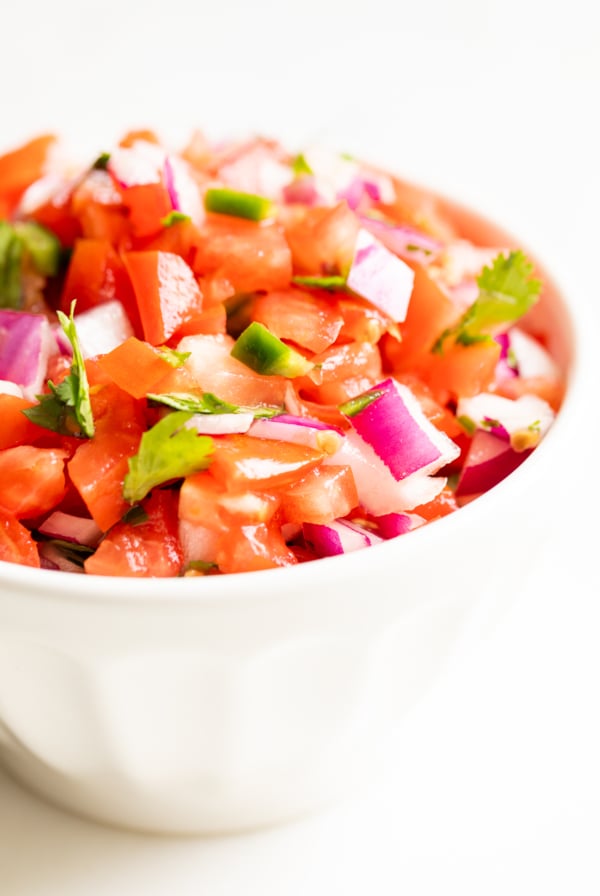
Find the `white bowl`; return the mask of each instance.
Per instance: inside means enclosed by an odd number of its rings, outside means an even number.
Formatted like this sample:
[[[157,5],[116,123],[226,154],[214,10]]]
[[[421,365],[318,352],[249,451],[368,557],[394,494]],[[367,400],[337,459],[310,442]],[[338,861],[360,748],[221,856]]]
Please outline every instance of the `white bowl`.
[[[575,366],[578,340],[570,312],[547,275],[545,302],[531,314],[568,377],[566,400],[554,426],[535,452],[504,482],[458,512],[394,540],[358,552],[281,569],[219,577],[166,580],[89,577],[0,563],[0,761],[20,780],[54,802],[89,817],[116,825],[161,832],[222,832],[269,824],[312,810],[348,790],[358,774],[373,769],[392,729],[440,672],[474,607],[517,599],[520,582],[552,523],[556,468],[569,450],[570,420],[576,409],[578,387]],[[452,205],[467,237],[477,234],[492,245],[518,243],[478,216]]]

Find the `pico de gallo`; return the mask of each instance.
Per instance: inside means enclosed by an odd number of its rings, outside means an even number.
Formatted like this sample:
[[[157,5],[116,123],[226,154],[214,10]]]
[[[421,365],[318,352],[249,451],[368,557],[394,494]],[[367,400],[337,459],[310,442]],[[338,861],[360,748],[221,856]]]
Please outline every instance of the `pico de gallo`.
[[[560,371],[541,340],[527,328],[527,312],[543,298],[543,285],[524,251],[468,241],[436,200],[421,190],[359,160],[316,147],[292,153],[274,140],[259,138],[216,143],[195,132],[185,148],[173,150],[150,131],[134,131],[84,164],[69,165],[59,156],[56,136],[42,135],[0,157],[0,560],[94,575],[169,577],[234,573],[288,566],[370,546],[402,535],[453,512],[499,483],[532,453],[552,424],[564,390]]]

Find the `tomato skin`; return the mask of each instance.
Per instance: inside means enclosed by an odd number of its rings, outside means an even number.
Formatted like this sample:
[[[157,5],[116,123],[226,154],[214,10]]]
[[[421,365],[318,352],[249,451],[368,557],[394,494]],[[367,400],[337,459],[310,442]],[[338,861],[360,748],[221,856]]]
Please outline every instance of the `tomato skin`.
[[[123,498],[123,482],[128,469],[128,460],[137,452],[142,434],[146,427],[140,404],[116,385],[108,384],[91,396],[96,429],[95,435],[81,444],[68,464],[69,476],[92,517],[102,530],[106,531],[120,519],[130,506]]]
[[[296,523],[311,522],[309,523],[325,524],[336,518],[347,516],[360,503],[351,469],[346,466],[327,465],[315,468],[300,480],[286,488],[281,489],[282,511],[287,522]]]
[[[283,340],[293,341],[302,347],[316,353],[324,351],[335,342],[343,324],[343,318],[335,301],[322,297],[317,297],[297,289],[274,291],[257,297],[252,306],[252,319],[264,324],[274,335]]]
[[[4,214],[8,215],[16,206],[23,192],[36,180],[42,176],[49,150],[56,140],[55,136],[51,134],[44,134],[33,139],[13,150],[0,156],[0,198],[5,209]]]
[[[225,437],[219,436],[213,437],[215,449],[211,466],[211,474],[219,481],[236,490],[247,489],[267,489],[293,483],[323,461],[324,453],[306,446],[238,434]]]
[[[160,345],[166,342],[175,334],[183,324],[202,309],[202,294],[192,271],[181,257],[173,253],[149,250],[124,253],[124,261],[133,285],[145,340],[153,345]]]
[[[113,527],[102,541],[94,554],[86,560],[84,566],[87,574],[135,577],[172,577],[180,574],[183,561],[183,553],[178,535],[177,498],[173,492],[166,490],[156,490],[141,504],[148,520],[138,523],[119,522]]]
[[[122,190],[123,203],[128,213],[128,220],[131,232],[134,237],[142,239],[153,236],[160,232],[163,227],[163,220],[172,210],[172,203],[166,186],[161,182],[147,184],[133,185]]]
[[[467,345],[455,343],[443,348],[442,354],[434,354],[428,360],[427,366],[423,366],[421,375],[437,400],[445,404],[449,398],[470,397],[482,392],[488,391],[494,381],[495,373],[501,350],[500,345],[491,339]]]
[[[382,351],[385,365],[394,373],[414,372],[427,365],[430,358],[433,345],[442,332],[457,320],[461,312],[421,265],[410,263],[415,275],[413,288],[405,322],[400,325],[401,341],[385,334],[382,340]]]
[[[262,570],[272,568],[295,565],[298,561],[294,553],[286,544],[278,528],[262,523],[255,525],[245,525],[231,530],[221,538],[216,557],[217,564],[221,573],[233,573]]]
[[[0,394],[0,450],[35,441],[45,431],[28,420],[23,411],[35,405],[35,403],[26,399],[7,394]]]
[[[306,209],[298,216],[289,220],[285,228],[286,236],[292,255],[294,271],[299,274],[317,275],[322,274],[346,274],[351,265],[360,224],[357,215],[350,210],[346,202],[342,202],[332,208],[324,206]]]
[[[136,399],[144,398],[148,392],[152,392],[159,381],[169,374],[173,367],[160,354],[153,346],[134,337],[130,337],[107,354],[99,356],[97,363],[103,372],[120,388]]]
[[[28,445],[20,445],[0,451],[0,509],[18,519],[32,519],[54,508],[60,501],[65,493],[65,485],[64,463],[68,455],[66,451],[54,448],[41,448]]]
[[[40,567],[40,559],[37,547],[28,529],[24,526],[13,516],[0,510],[0,560],[38,568]]]
[[[382,368],[379,347],[368,342],[352,342],[333,346],[324,352],[314,356],[311,360],[316,364],[315,373],[297,380],[297,387],[302,397],[324,405],[338,405],[372,387],[382,379]]]
[[[288,288],[292,274],[291,253],[282,232],[278,226],[270,223],[257,223],[225,216],[210,214],[199,232],[200,239],[193,263],[194,272],[198,275],[212,275],[230,283],[233,293],[251,293],[256,291]]]
[[[80,313],[112,300],[117,300],[121,302],[135,331],[141,332],[138,309],[129,277],[122,261],[110,242],[104,239],[81,238],[75,241],[71,258],[63,286],[59,306],[63,312],[68,314],[73,300],[77,301],[76,311]]]

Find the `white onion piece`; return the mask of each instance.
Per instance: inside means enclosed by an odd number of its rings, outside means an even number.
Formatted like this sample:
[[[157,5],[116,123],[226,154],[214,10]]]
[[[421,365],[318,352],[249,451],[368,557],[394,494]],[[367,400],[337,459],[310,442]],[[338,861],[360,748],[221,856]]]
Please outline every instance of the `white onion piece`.
[[[370,531],[349,521],[335,520],[326,524],[304,523],[303,528],[303,534],[306,541],[320,557],[331,556],[349,552],[371,546],[383,540]]]
[[[163,149],[154,144],[144,140],[137,140],[129,147],[116,147],[111,151],[107,165],[107,169],[121,187],[127,188],[131,186],[152,184],[160,182],[165,158],[165,153]]]
[[[0,378],[13,383],[20,387],[24,397],[33,400],[40,393],[46,377],[49,358],[56,352],[56,345],[50,325],[44,315],[6,309],[0,309]]]
[[[117,300],[111,300],[74,316],[81,351],[84,358],[90,358],[109,352],[135,333],[122,303]],[[59,345],[66,351],[71,350],[68,341],[61,328],[57,327],[56,334]]]
[[[22,387],[15,383],[11,381],[7,380],[0,380],[0,394],[11,395],[15,397],[22,398],[24,397],[23,391]]]
[[[214,435],[220,435],[236,433],[247,433],[254,419],[253,413],[224,413],[222,414],[194,414],[186,423],[186,428],[195,429],[199,434]]]
[[[519,376],[525,378],[534,378],[539,377],[551,379],[558,379],[560,374],[557,364],[544,347],[534,338],[517,327],[512,327],[508,334],[510,349],[513,354],[518,367]]]
[[[396,322],[401,322],[405,320],[414,283],[414,272],[409,266],[389,250],[366,229],[362,228],[358,232],[353,260],[347,279],[348,288],[374,305]]]
[[[183,553],[184,565],[194,561],[207,562],[214,562],[218,545],[218,533],[200,524],[190,522],[186,520],[180,520],[178,530],[179,538]]]

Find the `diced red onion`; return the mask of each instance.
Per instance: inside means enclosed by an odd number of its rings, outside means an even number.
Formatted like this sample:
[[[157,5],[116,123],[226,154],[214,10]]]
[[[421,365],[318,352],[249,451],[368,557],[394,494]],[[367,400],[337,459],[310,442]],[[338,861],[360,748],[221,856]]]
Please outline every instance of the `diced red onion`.
[[[384,539],[392,538],[406,533],[424,524],[425,522],[424,518],[417,514],[407,513],[389,513],[379,516],[372,517],[373,522],[377,525],[377,533]]]
[[[40,543],[38,546],[41,567],[46,569],[59,570],[66,572],[80,574],[85,573],[82,567],[65,557],[59,548],[50,543]]]
[[[214,435],[220,435],[236,433],[247,433],[254,419],[253,413],[224,413],[222,414],[194,414],[187,422],[185,427],[195,429],[199,434]]]
[[[353,261],[347,279],[348,288],[374,305],[396,322],[405,321],[414,281],[414,272],[409,266],[389,250],[366,230],[362,227],[358,233]]]
[[[396,479],[389,468],[373,449],[357,432],[350,430],[344,438],[338,451],[324,459],[323,464],[346,465],[351,466],[361,506],[369,513],[378,515],[409,510],[433,500],[442,490],[447,480],[443,477],[434,477],[419,471],[401,480]]]
[[[515,358],[518,368],[519,375],[524,378],[541,377],[551,379],[557,379],[560,375],[557,364],[547,351],[538,341],[518,327],[512,327],[509,332],[510,349]]]
[[[460,450],[448,437],[430,422],[423,412],[420,404],[408,386],[389,378],[373,388],[382,394],[348,419],[353,428],[387,466],[396,480],[401,480],[418,471],[424,474],[434,473],[458,457]]]
[[[457,499],[464,504],[464,499],[471,499],[495,486],[518,467],[531,453],[532,449],[519,452],[512,449],[509,442],[490,433],[482,430],[477,430],[474,435],[455,492]]]
[[[422,264],[427,264],[434,260],[443,247],[440,241],[410,226],[389,223],[363,214],[360,219],[363,226],[389,250],[404,259],[416,261]]]
[[[346,520],[335,520],[327,524],[303,523],[303,536],[307,542],[314,550],[319,557],[338,555],[371,546],[383,540],[365,528]]]
[[[102,536],[102,531],[92,519],[80,517],[60,511],[55,511],[44,520],[39,527],[39,532],[48,537],[92,547],[96,545]]]
[[[528,394],[512,399],[492,393],[481,393],[470,398],[460,398],[457,407],[457,417],[468,417],[478,428],[491,432],[498,437],[508,440],[517,433],[528,430],[539,435],[540,439],[545,435],[555,418],[555,413],[547,402],[537,396]]]
[[[178,156],[172,155],[167,155],[164,160],[163,173],[165,185],[169,195],[173,209],[189,216],[195,225],[200,225],[204,219],[205,215],[199,187],[194,179],[186,162]]]
[[[285,202],[291,204],[301,204],[309,206],[318,205],[320,197],[316,187],[314,177],[310,175],[304,175],[295,179],[283,188],[282,194]]]
[[[517,376],[519,372],[517,364],[512,362],[510,354],[510,339],[508,331],[495,334],[494,338],[501,348],[500,356],[496,366],[495,375],[495,380],[501,382],[502,380],[511,379]]]
[[[220,166],[218,176],[221,181],[233,189],[251,193],[275,200],[279,200],[284,192],[294,179],[293,171],[289,165],[282,162],[278,157],[276,149],[262,141],[253,141],[238,151],[233,159]]]
[[[9,381],[21,387],[25,397],[33,400],[41,390],[45,379],[50,356],[57,351],[50,326],[45,315],[5,309],[0,309],[0,379]]]

